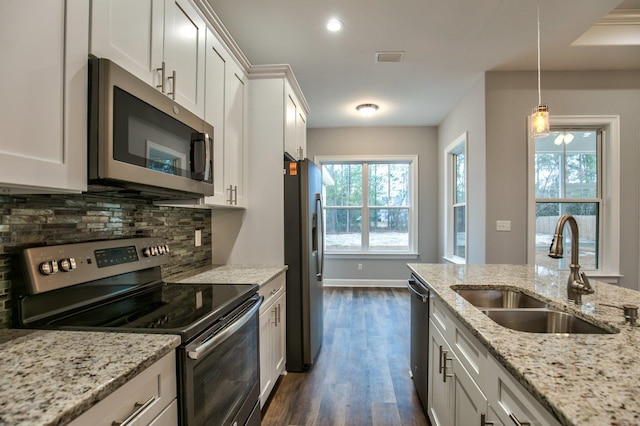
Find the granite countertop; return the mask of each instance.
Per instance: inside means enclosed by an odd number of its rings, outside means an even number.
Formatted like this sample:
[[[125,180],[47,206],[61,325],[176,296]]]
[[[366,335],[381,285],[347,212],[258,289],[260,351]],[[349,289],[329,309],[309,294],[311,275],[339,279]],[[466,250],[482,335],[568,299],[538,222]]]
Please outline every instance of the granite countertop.
[[[113,333],[76,331],[42,331],[15,329],[0,329],[0,425],[62,425],[67,424],[177,347],[181,341],[178,335]]]
[[[281,273],[286,271],[288,267],[285,265],[228,265],[207,267],[185,272],[169,277],[165,277],[165,282],[188,283],[193,283],[198,284],[202,283],[225,284],[256,284],[262,286],[268,283]]]
[[[591,279],[591,284],[595,291],[594,295],[583,295],[581,307],[567,301],[566,294],[567,273],[552,271],[541,266],[513,265],[461,265],[439,264],[408,264],[409,268],[422,280],[429,285],[451,311],[485,346],[492,355],[544,406],[564,425],[640,425],[640,328],[625,324],[621,309],[605,305],[640,304],[640,293]],[[612,334],[545,334],[514,331],[498,325],[451,289],[451,285],[482,286],[494,286],[500,288],[519,288],[543,298],[553,307],[570,312],[618,333]]]

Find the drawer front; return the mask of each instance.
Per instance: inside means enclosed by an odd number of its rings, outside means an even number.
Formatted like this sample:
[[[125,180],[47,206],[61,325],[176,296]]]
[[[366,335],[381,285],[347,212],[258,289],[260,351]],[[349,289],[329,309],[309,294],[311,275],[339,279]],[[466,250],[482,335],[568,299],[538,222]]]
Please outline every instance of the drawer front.
[[[259,294],[265,298],[262,304],[260,309],[260,313],[266,312],[276,300],[281,295],[285,292],[286,288],[286,277],[285,273],[281,273],[272,280],[265,284],[261,286],[259,290]]]
[[[130,424],[137,424],[144,425],[148,424],[161,414],[177,397],[176,364],[175,350],[155,363],[70,423],[71,426],[93,425],[98,426],[110,426],[123,422],[126,418],[131,418]],[[177,413],[175,420],[177,424]]]
[[[459,360],[464,366],[474,380],[478,383],[482,383],[481,373],[485,368],[487,354],[487,350],[456,318],[449,317],[449,326],[451,337],[450,345]]]

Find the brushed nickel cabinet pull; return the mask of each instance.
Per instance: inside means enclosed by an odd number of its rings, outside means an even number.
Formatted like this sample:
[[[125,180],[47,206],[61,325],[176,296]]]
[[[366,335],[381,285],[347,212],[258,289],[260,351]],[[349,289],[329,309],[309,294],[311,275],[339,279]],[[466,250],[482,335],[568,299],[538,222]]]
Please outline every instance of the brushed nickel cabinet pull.
[[[153,396],[143,404],[137,402],[134,404],[134,408],[132,413],[124,420],[120,422],[118,421],[113,421],[111,426],[126,426],[130,424],[149,406],[155,401],[155,396]]]
[[[486,420],[486,416],[483,412],[481,415],[481,419],[480,426],[492,426],[496,423],[493,421],[488,421]]]
[[[447,355],[448,351],[443,351],[443,382],[446,383],[448,377],[451,378],[453,377],[453,374],[448,374],[447,371],[447,361],[453,361],[453,358],[449,359],[448,360]]]
[[[175,69],[172,73],[172,76],[168,77],[167,79],[172,81],[172,91],[167,93],[168,96],[171,96],[172,100],[175,100],[176,94],[176,73]],[[163,66],[164,68],[164,63]]]
[[[165,68],[165,63],[163,60],[161,67],[162,68],[157,68],[156,71],[160,72],[161,76],[161,83],[160,85],[156,85],[156,88],[160,89],[162,93],[165,93],[165,72],[166,66]]]
[[[509,418],[513,421],[516,426],[531,426],[531,423],[529,422],[520,422],[517,418],[514,413],[510,413],[509,416]]]

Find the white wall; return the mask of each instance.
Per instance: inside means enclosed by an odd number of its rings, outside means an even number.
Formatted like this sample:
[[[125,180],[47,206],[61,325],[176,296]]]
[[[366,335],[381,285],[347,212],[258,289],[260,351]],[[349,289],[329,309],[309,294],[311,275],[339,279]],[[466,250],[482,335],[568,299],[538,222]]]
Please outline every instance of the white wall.
[[[485,79],[483,75],[443,121],[438,128],[438,150],[440,195],[439,200],[440,209],[439,244],[439,257],[445,256],[444,242],[445,182],[443,161],[445,148],[463,133],[467,131],[467,151],[466,156],[467,178],[467,209],[468,213],[467,240],[467,263],[476,264],[485,263],[486,171],[485,142]]]
[[[532,108],[538,103],[536,72],[488,72],[486,79],[486,263],[527,263],[527,150],[526,119]],[[595,71],[591,72],[542,72],[542,100],[549,105],[551,115],[620,115],[621,133],[621,211],[619,223],[621,227],[620,258],[621,285],[638,290],[638,271],[640,228],[639,224],[640,138],[640,71]],[[502,219],[512,220],[512,232],[495,232],[495,222]]]
[[[402,259],[327,259],[325,266],[325,280],[349,281],[354,285],[361,283],[369,283],[375,280],[385,281],[406,280],[409,274],[406,264],[412,262],[438,262],[438,178],[437,128],[433,127],[358,127],[356,128],[316,128],[307,130],[307,156],[312,159],[319,155],[418,155],[419,171],[418,194],[419,206],[419,234],[418,239],[419,257]],[[363,271],[357,271],[357,263],[363,264]]]

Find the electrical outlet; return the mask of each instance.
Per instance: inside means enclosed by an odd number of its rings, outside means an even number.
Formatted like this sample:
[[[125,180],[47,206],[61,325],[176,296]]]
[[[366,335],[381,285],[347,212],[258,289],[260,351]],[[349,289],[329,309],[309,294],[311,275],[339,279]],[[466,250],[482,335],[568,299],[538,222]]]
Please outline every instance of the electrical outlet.
[[[202,245],[201,236],[201,230],[195,230],[195,235],[194,239],[195,247],[199,247]]]
[[[358,271],[362,271],[363,269],[363,265],[362,263],[358,263],[357,266]]]
[[[511,231],[511,221],[509,220],[497,220],[496,223],[496,231],[504,232],[508,232]]]

